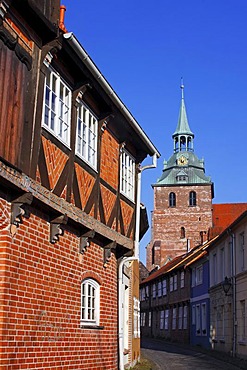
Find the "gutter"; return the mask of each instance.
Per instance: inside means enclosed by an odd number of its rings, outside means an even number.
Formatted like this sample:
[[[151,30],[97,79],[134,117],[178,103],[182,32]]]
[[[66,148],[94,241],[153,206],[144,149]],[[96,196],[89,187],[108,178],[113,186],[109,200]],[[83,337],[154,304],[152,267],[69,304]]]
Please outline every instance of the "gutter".
[[[85,50],[81,45],[73,33],[74,32],[70,32],[63,35],[64,39],[66,40],[82,61],[85,64],[101,86],[108,95],[112,101],[118,108],[134,130],[142,139],[148,148],[150,152],[149,154],[152,155],[156,154],[157,158],[159,158],[160,154],[156,148],[142,129],[138,123],[124,104],[99,70]]]

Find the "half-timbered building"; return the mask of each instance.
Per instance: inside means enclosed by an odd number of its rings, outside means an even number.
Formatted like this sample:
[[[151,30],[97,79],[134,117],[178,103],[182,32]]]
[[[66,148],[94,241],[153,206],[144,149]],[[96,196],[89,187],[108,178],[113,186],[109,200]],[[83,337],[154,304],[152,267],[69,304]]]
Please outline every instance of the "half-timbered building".
[[[120,369],[135,362],[140,354],[138,252],[139,239],[147,229],[144,206],[140,204],[141,162],[150,155],[151,168],[160,154],[86,52],[73,33],[67,32],[63,20],[64,9],[58,1],[24,0],[6,0],[0,2],[0,171],[0,240],[1,262],[1,339],[2,343],[1,364],[6,369]]]

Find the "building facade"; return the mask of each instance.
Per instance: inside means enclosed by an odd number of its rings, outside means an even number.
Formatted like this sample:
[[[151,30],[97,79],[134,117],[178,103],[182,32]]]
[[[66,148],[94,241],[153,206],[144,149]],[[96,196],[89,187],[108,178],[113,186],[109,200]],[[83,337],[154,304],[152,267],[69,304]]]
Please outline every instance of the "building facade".
[[[245,252],[246,248],[247,216],[246,210],[230,225],[223,231],[209,249],[210,277],[210,295],[211,313],[210,317],[211,327],[211,344],[214,349],[232,354],[234,356],[247,358],[246,343],[246,332],[247,328],[246,317],[247,292],[246,288],[247,280],[247,257]]]
[[[208,239],[208,231],[212,224],[212,212],[213,184],[210,179],[205,175],[204,160],[199,160],[194,151],[194,135],[189,126],[186,111],[183,92],[184,88],[182,84],[182,96],[179,117],[177,127],[172,137],[174,144],[173,154],[168,161],[165,161],[162,175],[153,186],[154,192],[154,207],[152,215],[152,237],[147,249],[146,263],[149,271],[156,266],[161,266],[176,256],[182,254],[205,241]]]
[[[1,131],[0,160],[0,194],[1,303],[1,365],[6,369],[99,369],[121,369],[134,363],[140,357],[139,298],[139,239],[148,227],[142,214],[146,211],[140,203],[141,163],[147,155],[153,159],[152,168],[159,153],[93,62],[73,33],[68,33],[63,21],[64,7],[60,7],[60,1],[32,1],[7,0],[0,2],[0,97],[1,101],[0,124]]]
[[[176,258],[151,274],[151,275],[141,282],[140,287],[141,321],[141,333],[143,336],[163,338],[170,341],[189,343],[190,333],[190,273],[189,269],[184,269],[185,265],[183,261],[184,255]]]

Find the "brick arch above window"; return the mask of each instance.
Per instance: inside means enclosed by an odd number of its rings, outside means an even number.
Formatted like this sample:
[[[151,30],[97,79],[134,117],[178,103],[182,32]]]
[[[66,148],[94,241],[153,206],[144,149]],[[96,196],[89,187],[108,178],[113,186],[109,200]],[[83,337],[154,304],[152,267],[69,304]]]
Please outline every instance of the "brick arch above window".
[[[96,280],[101,286],[103,282],[103,281],[101,276],[96,273],[92,271],[86,271],[81,274],[81,282],[86,279],[91,279]]]

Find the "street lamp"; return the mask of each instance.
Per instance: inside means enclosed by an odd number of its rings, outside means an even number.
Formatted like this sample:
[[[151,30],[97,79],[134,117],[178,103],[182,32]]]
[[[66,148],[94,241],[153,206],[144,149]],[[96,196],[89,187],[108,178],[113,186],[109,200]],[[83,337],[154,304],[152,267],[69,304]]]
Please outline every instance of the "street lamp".
[[[227,296],[230,289],[232,285],[231,280],[231,278],[229,278],[226,276],[222,284],[222,287],[225,294]]]

